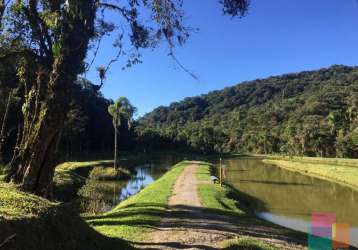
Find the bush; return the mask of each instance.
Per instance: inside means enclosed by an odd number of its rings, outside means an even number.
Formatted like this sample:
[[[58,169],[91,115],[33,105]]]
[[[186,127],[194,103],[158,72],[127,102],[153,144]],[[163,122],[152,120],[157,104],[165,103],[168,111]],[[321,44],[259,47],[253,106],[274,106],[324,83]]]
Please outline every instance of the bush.
[[[107,180],[105,181],[114,180],[122,180],[130,178],[130,174],[131,175],[129,170],[123,168],[119,168],[115,169],[111,167],[95,167],[90,173],[89,177],[90,179],[99,180]]]
[[[241,237],[235,239],[229,240],[224,242],[223,249],[228,250],[278,250],[278,248],[270,244],[267,244],[252,238],[246,237]]]

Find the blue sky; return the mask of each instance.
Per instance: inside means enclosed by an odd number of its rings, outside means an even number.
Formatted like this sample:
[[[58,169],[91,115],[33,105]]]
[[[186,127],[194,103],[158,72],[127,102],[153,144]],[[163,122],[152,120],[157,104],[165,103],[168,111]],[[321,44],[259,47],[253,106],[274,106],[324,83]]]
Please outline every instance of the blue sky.
[[[176,56],[183,64],[198,76],[199,80],[194,79],[180,69],[167,54],[167,49],[165,45],[153,51],[149,50],[143,52],[143,63],[124,71],[121,70],[122,63],[114,64],[109,71],[105,85],[102,91],[105,97],[115,99],[120,96],[126,96],[139,110],[139,115],[149,112],[156,107],[169,104],[189,96],[194,96],[249,80],[280,74],[327,67],[333,64],[358,65],[358,0],[252,0],[251,8],[248,15],[242,19],[223,16],[218,0],[184,0],[184,8],[186,15],[186,24],[193,27],[199,28],[199,32],[192,35],[185,46],[176,50]],[[111,39],[106,39],[103,43],[99,54],[94,65],[104,65],[113,58],[115,51],[111,45]],[[95,82],[99,82],[94,71],[87,73],[88,78]]]

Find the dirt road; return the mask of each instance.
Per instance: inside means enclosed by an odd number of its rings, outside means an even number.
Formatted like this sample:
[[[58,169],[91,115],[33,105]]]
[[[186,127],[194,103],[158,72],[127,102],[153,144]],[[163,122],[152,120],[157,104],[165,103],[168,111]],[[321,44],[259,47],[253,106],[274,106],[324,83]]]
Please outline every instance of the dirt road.
[[[200,183],[197,179],[196,175],[196,171],[199,165],[192,163],[187,166],[177,180],[173,188],[172,195],[169,200],[168,205],[168,212],[166,216],[162,218],[159,226],[148,237],[148,242],[139,244],[137,247],[143,249],[220,249],[220,244],[223,240],[233,238],[239,235],[249,235],[254,236],[259,239],[279,245],[281,249],[303,249],[300,246],[287,243],[285,240],[280,240],[283,236],[276,237],[279,231],[269,227],[257,226],[247,227],[247,224],[241,224],[235,219],[229,217],[207,212],[200,202],[197,190]]]

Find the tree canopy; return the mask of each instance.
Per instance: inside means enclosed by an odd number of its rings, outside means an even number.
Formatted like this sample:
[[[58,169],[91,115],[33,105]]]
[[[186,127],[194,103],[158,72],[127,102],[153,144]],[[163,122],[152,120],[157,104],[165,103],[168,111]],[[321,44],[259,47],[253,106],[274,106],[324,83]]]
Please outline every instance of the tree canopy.
[[[294,155],[348,157],[358,157],[358,67],[332,66],[331,68],[267,78],[243,83],[204,95],[185,99],[180,102],[173,103],[168,107],[160,107],[144,116],[139,122],[144,134],[150,135],[170,147],[189,147],[195,150],[208,153],[223,152],[278,153]]]
[[[183,45],[188,38],[192,29],[184,24],[183,0],[129,0],[125,1],[75,0],[27,0],[0,0],[0,63],[9,66],[5,75],[11,72],[10,78],[15,80],[16,85],[21,85],[22,90],[22,124],[12,159],[10,163],[11,168],[5,179],[16,183],[22,190],[48,197],[56,164],[56,153],[61,135],[70,107],[70,93],[79,75],[83,74],[89,70],[94,62],[104,36],[111,35],[116,37],[113,45],[117,52],[113,59],[105,66],[98,67],[98,71],[101,82],[92,88],[97,92],[102,87],[107,71],[112,64],[122,58],[127,58],[126,68],[140,62],[140,49],[147,48],[155,48],[164,40],[168,46],[170,55],[175,58],[173,51],[174,47]],[[233,16],[241,16],[247,11],[248,1],[242,0],[223,0],[222,4],[224,13]],[[94,52],[94,57],[89,60],[85,60],[92,47]],[[112,12],[116,14],[115,20],[110,22],[108,12]],[[3,62],[10,59],[10,63]]]

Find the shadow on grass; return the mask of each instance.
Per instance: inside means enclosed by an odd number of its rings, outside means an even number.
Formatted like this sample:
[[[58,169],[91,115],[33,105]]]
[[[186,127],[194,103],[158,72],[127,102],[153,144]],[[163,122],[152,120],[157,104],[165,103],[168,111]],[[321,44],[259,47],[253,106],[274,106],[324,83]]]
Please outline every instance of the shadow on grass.
[[[205,246],[206,245],[189,245],[177,242],[162,242],[158,243],[142,242],[131,242],[132,244],[143,247],[145,246],[145,249],[150,250],[157,250],[159,246],[162,250],[164,246],[165,249],[195,249],[212,250],[216,250],[217,248]]]
[[[189,231],[201,231],[206,232],[212,230],[219,234],[221,232],[226,234],[229,233],[256,237],[269,239],[273,238],[300,244],[305,244],[305,237],[303,233],[296,233],[278,226],[257,219],[250,214],[233,212],[227,210],[215,209],[181,205],[170,207],[168,211],[163,210],[164,208],[155,203],[145,203],[135,206],[130,206],[106,215],[87,217],[88,223],[93,226],[118,226],[122,225],[131,226],[136,226],[158,230],[178,230],[178,228],[184,228]],[[164,243],[169,247],[185,248],[185,245],[180,246],[181,243]],[[158,226],[158,220],[152,218],[165,218]],[[147,243],[136,243],[137,244],[147,244]],[[148,245],[153,245],[149,241]],[[177,246],[169,244],[179,244]],[[201,249],[199,245],[197,248]]]
[[[58,205],[47,210],[35,217],[29,217],[10,219],[0,219],[0,244],[11,235],[15,236],[0,247],[3,250],[46,250],[50,249],[55,250],[96,250],[101,249],[106,250],[133,249],[129,243],[118,238],[108,237],[99,233],[91,227],[77,214],[71,209],[65,205]]]

